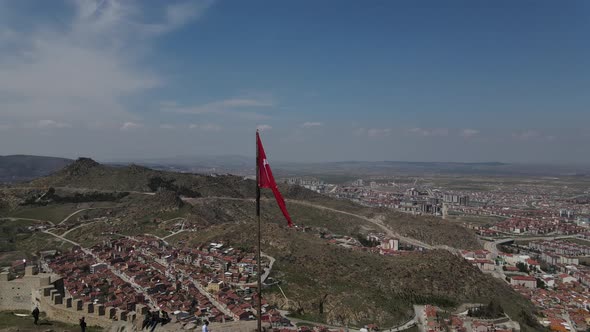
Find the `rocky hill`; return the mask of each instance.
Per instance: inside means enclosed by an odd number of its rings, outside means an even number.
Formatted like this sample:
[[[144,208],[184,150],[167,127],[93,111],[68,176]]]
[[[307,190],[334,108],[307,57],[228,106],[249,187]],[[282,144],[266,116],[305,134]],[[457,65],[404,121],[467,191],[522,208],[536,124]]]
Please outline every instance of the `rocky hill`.
[[[0,156],[0,183],[5,182],[13,182],[26,181],[38,177],[47,175],[72,163],[73,160],[62,158],[24,155],[11,155],[7,156]]]
[[[248,188],[241,177],[227,175],[215,177],[195,174],[159,171],[137,165],[123,166],[111,166],[100,164],[91,159],[85,158],[80,158],[70,165],[48,176],[36,179],[29,183],[34,187],[58,187],[80,189],[87,189],[111,191],[121,191],[154,192],[160,189],[171,190],[183,195],[193,197],[218,195],[223,196],[242,197],[254,195],[254,188]]]
[[[478,248],[482,246],[470,231],[437,218],[415,217],[389,210],[364,207],[346,200],[336,200],[298,187],[281,186],[295,224],[308,228],[310,232],[298,232],[285,226],[285,222],[270,193],[265,189],[262,204],[262,220],[264,225],[263,250],[277,259],[272,277],[281,281],[287,300],[277,288],[267,289],[267,299],[303,318],[331,323],[358,325],[373,321],[387,327],[411,317],[412,304],[429,303],[451,307],[464,302],[487,302],[496,299],[511,316],[525,324],[533,313],[530,304],[503,283],[483,274],[462,259],[443,250],[435,250],[395,257],[386,257],[363,251],[342,248],[318,237],[322,232],[359,237],[368,233],[388,230],[432,244],[441,244],[459,248]],[[184,226],[196,230],[177,234],[166,240],[179,246],[194,246],[210,241],[224,240],[236,247],[253,248],[255,236],[254,203],[255,182],[234,176],[209,176],[159,171],[137,166],[114,167],[99,164],[89,159],[81,159],[51,175],[37,179],[16,188],[0,190],[0,198],[8,202],[0,212],[0,217],[23,217],[33,221],[51,216],[56,223],[81,208],[96,208],[81,213],[59,227],[64,232],[69,226],[68,238],[89,246],[117,234],[138,235],[147,233],[162,236],[170,235],[182,218]],[[29,242],[15,244],[14,251],[29,252],[54,246],[41,232],[27,234]],[[97,222],[76,229],[78,222],[108,215],[108,222]]]
[[[281,281],[281,287],[285,293],[287,301],[277,287],[267,289],[267,299],[303,318],[338,325],[360,325],[376,321],[385,328],[404,321],[412,316],[412,304],[434,304],[446,307],[453,307],[462,303],[487,303],[492,299],[498,302],[510,316],[524,324],[523,331],[534,331],[539,326],[526,326],[526,322],[533,314],[533,307],[527,300],[512,290],[507,284],[481,272],[461,258],[443,250],[437,250],[400,256],[386,257],[367,252],[348,249],[333,245],[309,233],[300,232],[273,224],[263,224],[263,251],[277,259],[271,276]],[[255,223],[213,226],[198,234],[180,235],[174,238],[177,244],[193,247],[212,241],[224,240],[231,246],[238,247],[255,248]]]
[[[194,174],[159,171],[135,165],[118,167],[103,165],[86,158],[82,158],[49,176],[30,181],[32,187],[50,187],[75,190],[91,190],[141,192],[174,192],[179,196],[196,198],[198,204],[193,204],[188,213],[194,218],[202,220],[206,225],[239,221],[251,214],[251,204],[238,204],[240,199],[247,202],[255,197],[255,182],[238,176],[226,175],[216,177]],[[289,209],[298,224],[316,227],[324,227],[332,232],[355,236],[359,233],[365,233],[369,230],[381,230],[365,218],[378,220],[402,236],[408,236],[427,243],[437,245],[446,245],[463,249],[481,248],[481,245],[471,231],[438,218],[418,217],[386,209],[367,208],[346,200],[339,200],[324,196],[298,186],[281,185],[281,190],[286,198]],[[268,204],[270,213],[269,220],[281,222],[280,213],[274,204]],[[272,202],[272,194],[264,189],[262,197]],[[137,211],[149,216],[150,209]],[[325,207],[342,213],[319,209]]]

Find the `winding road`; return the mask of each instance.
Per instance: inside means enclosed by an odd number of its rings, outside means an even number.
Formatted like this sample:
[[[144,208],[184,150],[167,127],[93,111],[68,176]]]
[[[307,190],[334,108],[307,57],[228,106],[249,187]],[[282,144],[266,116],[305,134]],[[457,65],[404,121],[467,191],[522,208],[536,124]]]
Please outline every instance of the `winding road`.
[[[86,208],[80,209],[72,213],[65,218],[59,223],[56,225],[60,225],[64,223],[70,219],[72,217],[81,212],[89,210],[103,209],[107,209],[118,208],[115,206],[110,206],[106,207],[96,207]]]
[[[52,222],[48,220],[44,220],[28,218],[10,217],[3,217],[0,219],[4,219],[14,221],[20,220],[31,221],[39,222],[44,223],[48,223],[52,225],[53,226],[55,226],[56,225]]]
[[[427,249],[442,249],[454,252],[455,248],[444,246],[433,246],[425,243],[419,240],[400,235],[385,225],[379,220],[370,218],[360,215],[345,211],[339,210],[321,205],[311,203],[304,201],[290,199],[286,199],[288,203],[301,205],[347,215],[369,222],[381,229],[389,236],[397,238],[401,241],[415,246]],[[201,198],[181,198],[185,201],[192,204],[202,201],[211,200],[224,200],[233,201],[256,202],[253,198],[216,197],[203,197]],[[273,199],[263,199],[261,200],[271,200]]]

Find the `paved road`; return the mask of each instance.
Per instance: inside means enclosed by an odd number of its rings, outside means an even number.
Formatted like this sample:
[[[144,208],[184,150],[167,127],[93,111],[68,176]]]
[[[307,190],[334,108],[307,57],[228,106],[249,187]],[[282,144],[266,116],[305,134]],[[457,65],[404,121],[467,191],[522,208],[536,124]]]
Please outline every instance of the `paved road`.
[[[398,238],[401,241],[419,247],[430,249],[442,249],[451,251],[454,253],[456,249],[446,246],[433,246],[412,238],[400,235],[382,223],[382,221],[376,219],[372,219],[367,217],[349,212],[326,207],[325,206],[297,200],[287,199],[286,201],[293,204],[297,204],[330,211],[355,217],[371,223],[382,229],[385,233],[392,237]],[[192,203],[196,203],[200,201],[213,200],[223,200],[238,201],[255,202],[255,199],[251,198],[218,197],[203,197],[201,198],[183,198],[183,200]],[[270,199],[262,199],[265,200],[272,200]]]
[[[358,332],[359,330],[358,329],[342,327],[340,326],[334,326],[316,322],[305,320],[289,317],[287,316],[289,312],[283,310],[279,310],[279,311],[282,315],[288,319],[295,325],[298,323],[303,323],[312,325],[321,326],[327,327],[331,329],[336,329],[340,330],[341,329],[345,331],[354,332]]]
[[[418,240],[411,238],[403,236],[395,232],[385,225],[381,221],[377,219],[373,219],[360,215],[319,205],[303,201],[293,200],[287,200],[288,202],[311,207],[334,212],[351,216],[364,220],[373,224],[380,228],[387,234],[392,237],[398,238],[401,241],[415,246],[422,247],[428,249],[434,249],[435,246],[430,245]],[[440,247],[440,249],[445,249],[447,248]]]
[[[513,241],[521,239],[522,240],[552,240],[559,239],[574,238],[578,235],[550,235],[548,236],[524,237],[518,237],[499,239],[493,242],[484,242],[484,248],[492,253],[496,256],[500,253],[498,249],[497,246],[504,243]]]
[[[262,283],[264,284],[264,283],[268,277],[271,272],[276,259],[273,257],[261,252],[261,256],[266,258],[270,260],[269,266],[270,267],[266,268],[261,278]],[[233,285],[238,286],[242,286],[257,287],[257,280],[256,282],[244,283],[230,283]]]
[[[81,212],[88,210],[88,208],[84,208],[86,209],[80,209],[72,213],[65,218],[59,223],[57,224],[60,225],[64,223],[68,220],[73,216]]]
[[[160,239],[164,240],[168,238],[183,232],[185,231],[184,227],[186,222],[186,219],[181,217],[177,217],[179,218],[175,218],[164,221],[161,223],[166,223],[170,221],[177,220],[183,220],[181,227],[181,229],[177,231],[163,237]]]
[[[224,304],[219,302],[207,291],[202,287],[200,283],[196,281],[189,275],[185,274],[186,272],[183,270],[179,269],[183,275],[183,277],[185,277],[190,281],[193,283],[193,284],[201,294],[208,298],[211,303],[220,311],[224,314],[230,317],[234,317],[234,315],[228,307]]]
[[[5,219],[13,221],[22,220],[39,222],[44,223],[48,223],[52,225],[53,226],[55,226],[56,225],[52,222],[48,220],[33,219],[29,218],[10,217],[2,217],[1,219]]]
[[[63,241],[68,242],[76,246],[80,246],[80,244],[71,240],[68,239],[64,237],[53,233],[48,231],[43,231],[43,233],[51,235]]]
[[[58,225],[60,225],[64,223],[72,217],[77,214],[81,212],[89,210],[102,209],[106,209],[117,208],[117,206],[109,206],[107,207],[96,207],[86,208],[80,209],[72,213],[62,220]]]
[[[499,255],[499,251],[497,247],[498,245],[509,242],[514,241],[514,239],[510,238],[506,239],[502,239],[492,242],[485,242],[484,244],[484,248],[488,251],[492,253],[494,257],[497,257]]]
[[[265,282],[272,270],[274,264],[276,260],[275,258],[266,254],[261,252],[261,256],[266,258],[270,260],[269,267],[266,269],[261,278],[263,284]]]
[[[64,237],[71,232],[82,227],[90,225],[96,223],[100,222],[104,222],[104,220],[94,220],[96,221],[86,222],[88,223],[83,223],[79,225],[64,232],[61,236]]]

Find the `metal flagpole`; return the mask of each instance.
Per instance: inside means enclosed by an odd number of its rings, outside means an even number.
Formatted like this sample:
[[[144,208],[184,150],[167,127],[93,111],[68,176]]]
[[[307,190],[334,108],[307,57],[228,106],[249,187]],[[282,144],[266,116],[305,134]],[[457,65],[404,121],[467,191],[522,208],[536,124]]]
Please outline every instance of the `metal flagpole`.
[[[258,295],[257,304],[258,308],[257,323],[257,331],[260,332],[262,331],[262,310],[261,312],[262,304],[261,300],[262,294],[262,282],[261,278],[262,274],[261,261],[261,228],[260,205],[260,193],[259,178],[260,174],[259,165],[259,156],[258,133],[258,129],[256,132],[257,139],[256,137],[256,213],[258,225],[258,236],[257,259],[257,273]]]

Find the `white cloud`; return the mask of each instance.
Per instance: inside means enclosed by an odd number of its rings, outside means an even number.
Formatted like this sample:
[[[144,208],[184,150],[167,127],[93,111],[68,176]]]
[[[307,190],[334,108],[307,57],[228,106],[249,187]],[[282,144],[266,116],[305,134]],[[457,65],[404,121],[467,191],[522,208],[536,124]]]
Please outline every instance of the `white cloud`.
[[[39,121],[25,123],[24,127],[27,128],[41,129],[52,128],[62,129],[63,128],[70,128],[71,126],[70,124],[47,119],[42,119],[44,120],[37,120]]]
[[[190,21],[201,17],[206,10],[213,4],[214,0],[200,0],[202,1],[197,1],[174,4],[168,6],[166,10],[166,23],[163,30],[167,31],[172,30],[184,25]]]
[[[364,136],[366,133],[366,128],[359,127],[361,128],[357,128],[353,130],[353,135],[358,136]]]
[[[125,131],[133,130],[135,129],[142,128],[143,126],[142,124],[133,122],[125,122],[120,128],[120,130]]]
[[[477,135],[481,132],[479,130],[473,129],[463,129],[461,132],[461,136],[465,137],[466,138],[472,137]]]
[[[319,122],[306,122],[301,125],[302,128],[304,128],[319,127],[323,126],[323,123]]]
[[[109,122],[111,126],[126,121],[137,121],[137,116],[127,111],[122,98],[139,94],[163,84],[160,75],[138,64],[154,38],[179,27],[202,15],[211,2],[205,1],[166,5],[159,18],[151,18],[148,24],[144,3],[140,1],[100,0],[68,1],[74,10],[59,13],[53,23],[40,24],[32,20],[26,31],[6,24],[20,18],[29,20],[29,13],[12,10],[9,3],[2,9],[4,17],[11,14],[12,20],[0,20],[0,41],[11,40],[10,47],[0,44],[0,61],[0,108],[5,116],[16,122],[29,122],[50,118],[57,122],[83,123]]]
[[[370,137],[385,137],[391,135],[392,131],[392,129],[390,128],[371,128],[367,130],[367,135]]]
[[[161,111],[166,112],[200,115],[203,114],[230,115],[234,115],[246,118],[258,119],[267,118],[267,116],[255,111],[250,111],[253,109],[268,108],[274,106],[274,103],[270,100],[265,99],[243,98],[230,98],[201,105],[185,107],[180,107],[175,104],[168,103],[168,104],[161,105]]]
[[[408,131],[411,133],[426,137],[441,137],[448,136],[450,131],[446,128],[429,128],[431,129],[423,128],[413,128]]]
[[[4,28],[0,27],[0,42],[4,43],[14,41],[16,38],[16,34],[13,30],[8,28]]]
[[[529,140],[537,138],[541,136],[542,135],[538,132],[534,130],[525,130],[523,131],[517,132],[512,135],[514,138],[524,140]]]
[[[553,134],[547,134],[543,132],[535,130],[522,130],[524,131],[519,131],[512,134],[512,137],[518,140],[527,141],[537,141],[535,142],[543,141],[547,141],[551,142],[556,140],[558,138]]]
[[[272,126],[265,124],[261,124],[261,125],[256,126],[257,130],[262,131],[267,131],[272,129]]]
[[[210,123],[206,123],[208,124],[191,124],[189,125],[189,129],[196,129],[202,131],[210,131],[208,132],[220,131],[222,128],[218,125]]]
[[[174,101],[161,101],[160,104],[160,108],[163,109],[169,108],[173,108],[177,106],[177,103]]]

